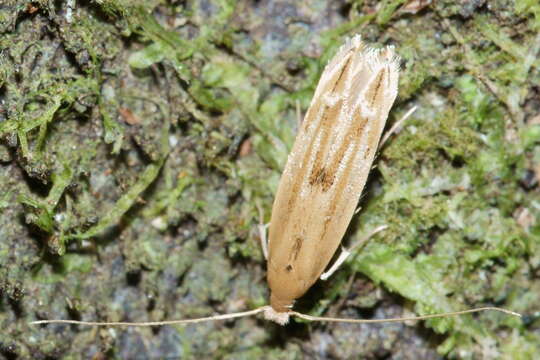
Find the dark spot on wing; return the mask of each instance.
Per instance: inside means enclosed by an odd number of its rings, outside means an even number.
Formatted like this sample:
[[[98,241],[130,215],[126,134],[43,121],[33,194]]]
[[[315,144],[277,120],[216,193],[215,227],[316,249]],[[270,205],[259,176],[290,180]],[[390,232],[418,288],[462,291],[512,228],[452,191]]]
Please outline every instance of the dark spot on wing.
[[[302,247],[303,242],[303,238],[301,236],[297,236],[294,240],[294,242],[291,254],[290,255],[290,259],[292,259],[292,261],[296,261],[297,258],[300,251]]]
[[[366,149],[363,155],[363,160],[367,159],[368,155],[371,153],[371,149],[369,145],[366,148]]]
[[[317,167],[312,170],[310,175],[309,182],[311,186],[320,185],[322,188],[323,192],[328,191],[333,184],[335,175],[327,172],[325,168]]]

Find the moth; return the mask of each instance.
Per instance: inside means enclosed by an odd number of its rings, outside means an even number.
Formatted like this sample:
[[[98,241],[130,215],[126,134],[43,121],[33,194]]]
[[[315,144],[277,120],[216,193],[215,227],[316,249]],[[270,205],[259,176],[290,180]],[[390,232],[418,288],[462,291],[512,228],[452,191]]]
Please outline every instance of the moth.
[[[266,312],[267,317],[281,323],[286,321],[294,300],[302,296],[317,280],[327,267],[343,237],[354,213],[372,165],[390,109],[397,95],[399,71],[399,58],[395,55],[393,47],[377,50],[367,47],[361,40],[360,36],[355,36],[342,47],[324,69],[309,108],[302,123],[280,180],[272,210],[269,234],[267,277],[271,293],[270,304],[273,311]]]
[[[293,316],[313,321],[333,321],[359,323],[391,322],[457,315],[486,310],[500,311],[517,316],[521,315],[508,310],[492,307],[486,307],[448,313],[393,319],[345,319],[309,316],[292,310],[293,302],[303,295],[320,277],[327,278],[346,257],[347,252],[341,255],[331,269],[324,273],[336,251],[352,218],[374,160],[390,109],[397,95],[399,71],[399,58],[392,47],[376,50],[365,45],[358,34],[345,43],[324,69],[312,100],[298,133],[279,183],[273,206],[270,224],[267,260],[267,278],[270,291],[270,305],[243,312],[190,319],[149,322],[97,322],[66,320],[38,320],[32,324],[63,323],[97,326],[151,326],[194,323],[235,318],[264,313],[265,318],[283,325]]]

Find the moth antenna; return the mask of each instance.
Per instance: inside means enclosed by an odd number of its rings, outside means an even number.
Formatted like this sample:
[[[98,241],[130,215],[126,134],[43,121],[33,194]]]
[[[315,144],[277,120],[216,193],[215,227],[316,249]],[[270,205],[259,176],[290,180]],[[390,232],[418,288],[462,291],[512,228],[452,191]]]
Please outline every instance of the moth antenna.
[[[389,131],[384,135],[380,142],[379,146],[379,150],[381,149],[389,138],[391,136],[396,132],[398,128],[402,126],[405,121],[416,111],[417,107],[416,105],[411,108],[411,109],[407,111],[405,115],[393,125]]]
[[[30,322],[31,325],[54,324],[69,324],[91,326],[117,326],[140,327],[145,327],[169,325],[176,325],[197,323],[209,321],[214,321],[225,320],[235,318],[246,317],[255,315],[265,311],[268,306],[263,306],[253,310],[242,312],[217,315],[207,317],[192,319],[173,320],[149,322],[101,322],[83,321],[59,319],[34,321]]]
[[[259,233],[259,237],[261,245],[261,248],[265,259],[268,259],[268,244],[267,231],[269,224],[270,223],[264,224],[264,212],[261,205],[259,201],[256,201],[256,206],[258,211],[259,217],[259,223],[257,227]]]
[[[377,323],[400,322],[431,319],[434,318],[441,318],[445,317],[456,316],[484,311],[496,311],[521,318],[521,314],[506,309],[495,307],[481,307],[467,310],[452,312],[418,316],[397,318],[375,319],[351,319],[343,318],[323,317],[313,316],[292,311],[288,314],[295,316],[305,320],[312,321],[337,322],[350,323]]]
[[[31,321],[30,325],[58,324],[67,324],[89,326],[115,326],[138,327],[146,327],[170,325],[178,325],[198,323],[210,321],[217,321],[256,315],[265,311],[265,318],[268,312],[274,312],[270,306],[263,306],[252,310],[243,312],[224,314],[192,319],[170,320],[165,321],[145,322],[97,322],[59,319]],[[496,311],[521,318],[521,314],[506,309],[495,307],[483,307],[461,311],[418,316],[397,318],[375,319],[354,319],[313,316],[293,311],[282,313],[287,319],[283,321],[267,318],[283,325],[287,323],[289,316],[295,316],[302,319],[310,321],[332,322],[353,323],[376,323],[399,322],[412,321],[455,316],[484,311]]]

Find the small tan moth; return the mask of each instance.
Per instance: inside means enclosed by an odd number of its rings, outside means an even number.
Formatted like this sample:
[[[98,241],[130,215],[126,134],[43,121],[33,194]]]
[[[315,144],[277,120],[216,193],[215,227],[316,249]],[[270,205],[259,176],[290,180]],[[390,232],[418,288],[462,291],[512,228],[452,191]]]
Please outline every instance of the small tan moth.
[[[346,257],[346,251],[327,272],[323,274],[341,241],[350,222],[369,174],[390,109],[397,95],[399,60],[392,47],[377,50],[367,47],[358,35],[346,42],[325,68],[289,156],[279,184],[271,215],[267,261],[268,283],[271,292],[270,305],[241,313],[227,314],[195,319],[135,323],[119,322],[91,322],[67,320],[45,320],[32,322],[36,324],[55,323],[68,323],[84,325],[125,326],[145,326],[194,323],[248,316],[264,312],[265,318],[283,325],[288,322],[290,316],[297,316],[307,320],[364,323],[391,322],[432,318],[489,310],[501,311],[516,316],[521,315],[504,309],[487,307],[449,313],[406,318],[365,320],[315,317],[292,311],[293,302],[305,293],[320,277],[326,279]],[[266,255],[266,247],[263,241],[263,249]]]
[[[343,46],[325,68],[289,156],[279,184],[273,207],[269,231],[268,282],[271,292],[270,304],[276,314],[266,313],[269,318],[282,322],[286,321],[286,315],[295,300],[303,295],[317,280],[326,268],[340,243],[351,220],[370,171],[390,109],[397,95],[399,60],[391,47],[381,50],[376,50],[366,47],[358,35]]]

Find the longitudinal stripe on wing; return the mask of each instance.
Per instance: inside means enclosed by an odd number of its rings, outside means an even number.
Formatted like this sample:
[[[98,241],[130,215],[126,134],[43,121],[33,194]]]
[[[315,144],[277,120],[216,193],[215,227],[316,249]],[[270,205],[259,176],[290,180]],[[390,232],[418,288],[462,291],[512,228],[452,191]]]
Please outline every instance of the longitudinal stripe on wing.
[[[318,179],[316,175],[313,175],[313,168],[318,168],[323,169],[323,158],[328,150],[328,146],[332,133],[331,128],[335,119],[339,119],[340,111],[342,108],[343,99],[341,98],[331,105],[326,104],[324,99],[317,99],[319,103],[314,102],[311,109],[306,115],[300,134],[305,140],[309,139],[300,159],[294,159],[298,162],[295,167],[297,174],[295,181],[290,184],[291,188],[290,194],[287,205],[289,214],[295,206],[301,195],[300,189],[306,185],[307,172],[310,171],[308,182],[322,181],[324,179]],[[349,58],[337,77],[331,88],[333,92],[340,86],[340,82],[345,72],[349,69],[350,59]],[[283,224],[285,228],[288,224],[290,217],[286,217]],[[317,147],[315,158],[313,156],[313,150]],[[312,116],[315,111],[320,112]],[[313,117],[312,124],[309,123]]]
[[[337,179],[330,193],[331,197],[326,199],[327,205],[324,209],[324,221],[321,231],[319,242],[328,241],[327,234],[332,226],[336,226],[339,221],[337,217],[343,216],[351,190],[358,188],[357,192],[364,186],[369,168],[374,156],[382,130],[384,122],[371,121],[362,115],[365,111],[356,111],[347,125],[337,151],[327,153],[325,162],[327,166],[326,176]],[[383,66],[376,75],[365,92],[365,104],[372,104],[384,96],[382,84],[387,74],[386,70]],[[339,118],[346,119],[348,108],[344,107]],[[364,176],[359,176],[358,167],[364,168]],[[377,119],[380,115],[380,109],[373,109]],[[313,269],[319,268],[318,263]],[[338,204],[342,205],[338,209]]]

